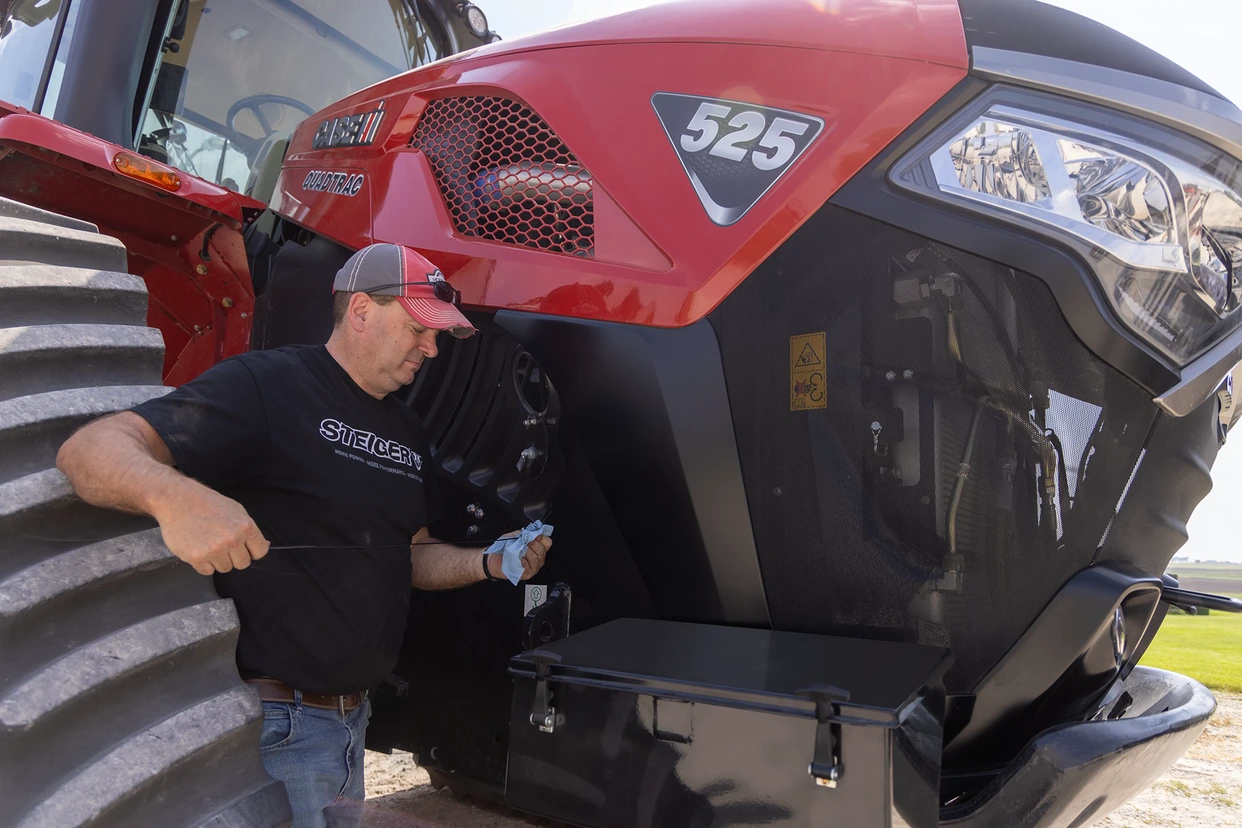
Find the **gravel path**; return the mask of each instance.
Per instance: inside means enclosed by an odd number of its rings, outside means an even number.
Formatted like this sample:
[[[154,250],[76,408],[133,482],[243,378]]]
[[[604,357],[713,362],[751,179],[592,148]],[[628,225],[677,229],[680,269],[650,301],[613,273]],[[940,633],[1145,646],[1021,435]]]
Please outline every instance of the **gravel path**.
[[[1218,709],[1203,734],[1173,767],[1148,789],[1095,825],[1103,828],[1242,828],[1242,696],[1217,693]],[[366,768],[368,801],[364,828],[529,828],[529,822],[454,800],[448,793],[432,790],[426,772],[416,767],[409,753],[380,754],[368,752]]]

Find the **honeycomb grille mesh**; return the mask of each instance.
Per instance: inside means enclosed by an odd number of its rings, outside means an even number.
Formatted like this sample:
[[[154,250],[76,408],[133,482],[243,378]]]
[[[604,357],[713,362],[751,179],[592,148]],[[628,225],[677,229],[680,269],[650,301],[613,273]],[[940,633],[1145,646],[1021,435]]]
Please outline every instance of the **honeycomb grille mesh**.
[[[465,96],[436,99],[427,105],[409,144],[426,154],[457,233],[489,240],[589,258],[594,258],[594,213],[591,175],[541,117],[519,101],[489,96]]]

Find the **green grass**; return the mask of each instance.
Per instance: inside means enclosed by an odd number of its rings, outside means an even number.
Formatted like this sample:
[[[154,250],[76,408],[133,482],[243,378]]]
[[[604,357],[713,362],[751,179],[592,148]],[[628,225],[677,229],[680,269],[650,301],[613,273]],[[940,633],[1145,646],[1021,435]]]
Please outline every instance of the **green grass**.
[[[1207,615],[1192,616],[1172,613],[1167,616],[1159,632],[1142,659],[1143,664],[1184,674],[1196,679],[1214,690],[1242,693],[1242,614],[1212,612]]]
[[[1225,564],[1172,563],[1167,567],[1167,571],[1174,573],[1183,578],[1198,578],[1242,581],[1242,565],[1233,566]]]

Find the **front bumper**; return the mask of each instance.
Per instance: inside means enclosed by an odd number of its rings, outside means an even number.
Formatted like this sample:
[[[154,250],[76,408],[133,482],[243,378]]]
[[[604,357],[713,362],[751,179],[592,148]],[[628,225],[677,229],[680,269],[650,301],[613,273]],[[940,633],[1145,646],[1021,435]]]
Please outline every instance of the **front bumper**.
[[[1091,721],[1054,727],[1036,736],[999,776],[965,805],[941,809],[941,825],[956,828],[982,828],[987,825],[1014,828],[1056,828],[1089,824],[1115,809],[1155,781],[1187,750],[1204,728],[1216,705],[1214,695],[1198,681],[1156,668],[1137,667],[1122,686],[1134,700],[1130,710],[1140,712],[1110,721]]]

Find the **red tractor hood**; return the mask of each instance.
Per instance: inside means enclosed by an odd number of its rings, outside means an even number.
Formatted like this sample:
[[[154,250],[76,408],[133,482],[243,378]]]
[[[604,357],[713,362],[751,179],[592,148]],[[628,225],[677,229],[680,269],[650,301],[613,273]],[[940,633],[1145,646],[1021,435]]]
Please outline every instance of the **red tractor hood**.
[[[611,43],[730,43],[845,52],[923,61],[963,69],[968,68],[967,49],[957,0],[799,0],[792,2],[756,2],[752,0],[692,0],[656,5],[483,47],[467,55],[495,55],[559,47]]]
[[[967,75],[968,59],[962,21],[955,0],[780,0],[758,3],[692,1],[648,8],[474,50],[376,84],[309,118],[293,135],[272,208],[292,221],[355,249],[376,240],[408,244],[436,263],[471,305],[665,326],[685,326],[703,317],[843,184]],[[811,136],[745,211],[714,218],[675,141],[685,142],[695,98],[715,101],[721,143],[752,117],[770,127],[783,113],[813,126]],[[484,187],[509,194],[505,180],[525,188],[534,163],[565,200],[565,224],[547,232],[579,234],[578,246],[549,241],[512,209],[499,229],[474,201]],[[685,99],[676,124],[658,110],[660,97]],[[777,134],[740,145],[774,147],[783,139]],[[540,161],[550,150],[555,143],[560,161]]]

